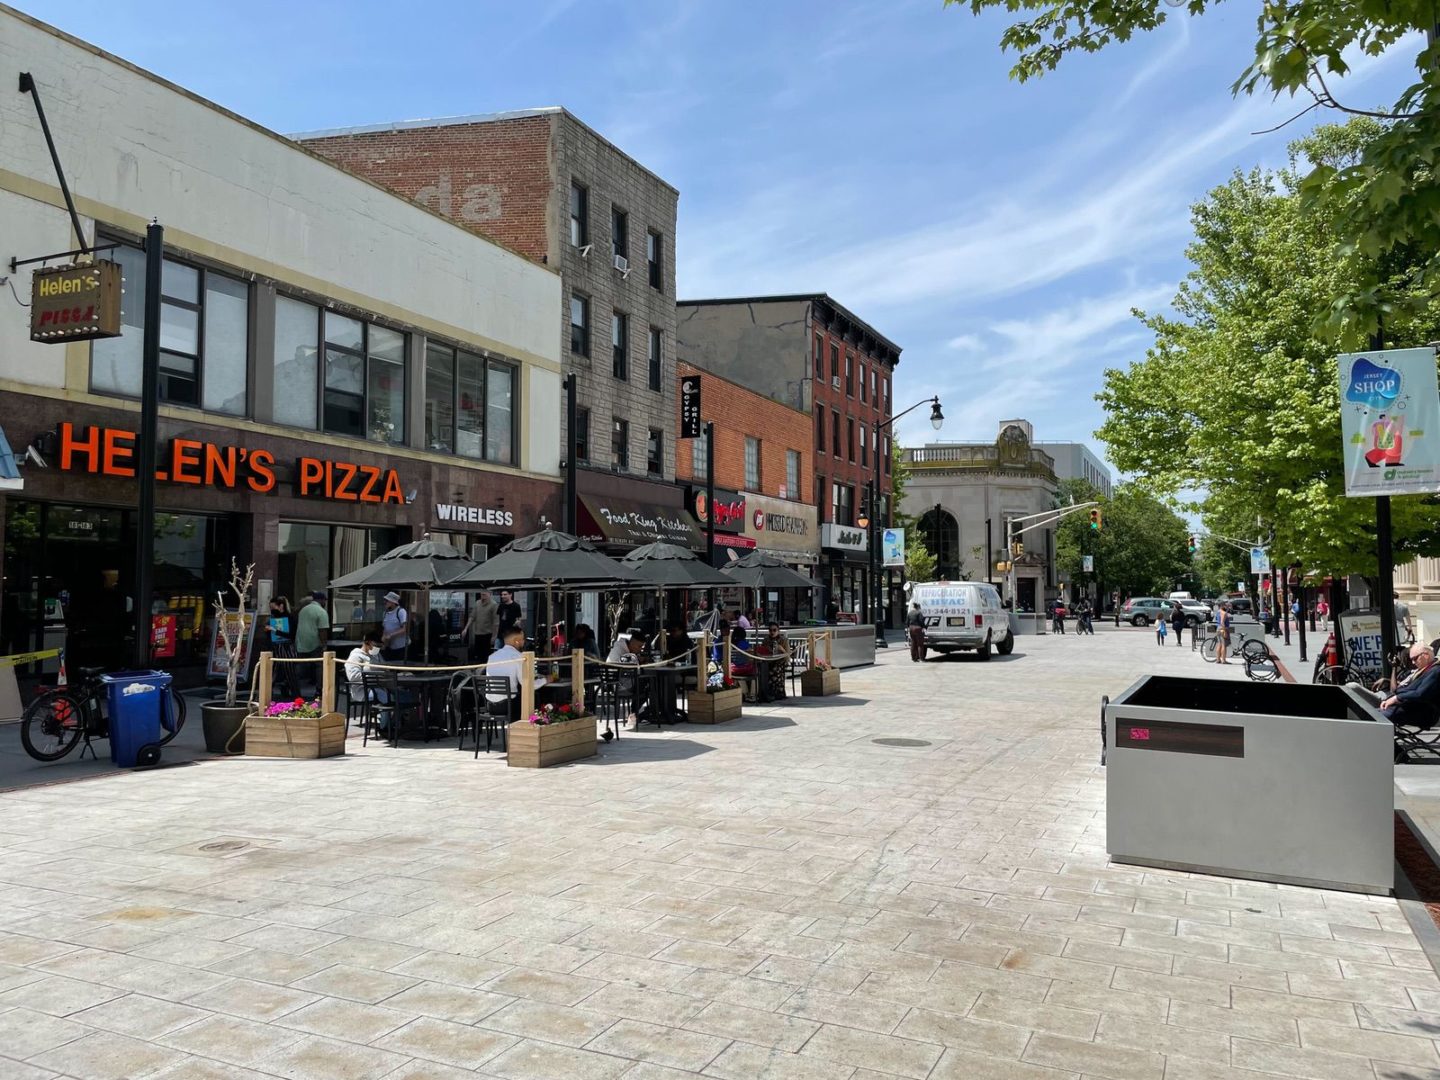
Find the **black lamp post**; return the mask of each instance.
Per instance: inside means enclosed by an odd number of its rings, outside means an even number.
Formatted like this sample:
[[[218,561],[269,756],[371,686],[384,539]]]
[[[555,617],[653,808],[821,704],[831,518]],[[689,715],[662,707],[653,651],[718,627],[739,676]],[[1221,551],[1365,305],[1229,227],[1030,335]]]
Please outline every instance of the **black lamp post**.
[[[943,426],[944,416],[938,395],[918,402],[903,411],[873,425],[874,477],[868,484],[869,492],[868,520],[863,517],[859,523],[862,529],[866,529],[869,542],[869,606],[874,624],[877,646],[886,646],[880,590],[881,559],[878,538],[881,517],[879,497],[882,481],[881,431],[926,403],[932,406],[930,421],[933,429],[937,431]],[[893,518],[893,506],[886,515],[887,522]]]

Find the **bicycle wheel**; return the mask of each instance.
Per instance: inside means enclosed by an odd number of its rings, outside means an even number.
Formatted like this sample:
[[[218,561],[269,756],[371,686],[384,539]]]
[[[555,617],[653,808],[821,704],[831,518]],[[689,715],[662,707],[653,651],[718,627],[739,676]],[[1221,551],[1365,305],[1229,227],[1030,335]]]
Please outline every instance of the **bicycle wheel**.
[[[1247,639],[1240,649],[1242,659],[1248,664],[1268,661],[1271,656],[1270,650],[1264,642],[1254,639]]]
[[[157,745],[164,746],[176,737],[183,728],[186,720],[186,699],[172,686],[169,690],[173,703],[175,723],[175,730],[171,732],[165,731]]]
[[[1200,646],[1201,658],[1208,663],[1215,663],[1217,656],[1217,649],[1219,640],[1218,636],[1211,636],[1203,640]]]
[[[37,697],[24,712],[21,729],[21,741],[26,752],[33,758],[40,761],[54,761],[63,757],[73,749],[84,729],[84,713],[78,700],[65,690],[51,690]]]
[[[1268,655],[1263,658],[1244,657],[1245,672],[1247,677],[1253,681],[1266,682],[1275,681],[1280,678],[1280,672],[1273,658]]]

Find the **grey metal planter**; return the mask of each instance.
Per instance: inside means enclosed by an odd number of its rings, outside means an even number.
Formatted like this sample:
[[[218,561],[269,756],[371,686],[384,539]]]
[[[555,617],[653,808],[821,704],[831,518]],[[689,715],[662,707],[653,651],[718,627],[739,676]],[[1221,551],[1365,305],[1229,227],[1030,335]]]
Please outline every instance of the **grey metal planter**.
[[[1107,770],[1107,850],[1116,862],[1363,892],[1390,893],[1393,888],[1393,728],[1368,702],[1344,687],[1147,676],[1105,706]]]

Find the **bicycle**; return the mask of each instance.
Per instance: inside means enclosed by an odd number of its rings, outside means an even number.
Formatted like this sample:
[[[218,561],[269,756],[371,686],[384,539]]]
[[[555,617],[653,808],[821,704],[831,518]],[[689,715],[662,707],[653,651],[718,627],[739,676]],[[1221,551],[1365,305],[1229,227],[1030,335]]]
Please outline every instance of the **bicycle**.
[[[1241,646],[1240,653],[1247,677],[1254,681],[1266,682],[1277,681],[1280,677],[1278,658],[1263,641],[1256,639],[1248,639]]]
[[[104,672],[104,668],[80,668],[77,673],[81,679],[77,684],[43,691],[24,711],[21,727],[21,741],[26,753],[38,761],[49,762],[60,760],[73,750],[77,742],[83,737],[82,761],[86,750],[96,757],[92,739],[109,739],[108,716],[105,705],[107,690],[100,677]],[[173,739],[184,726],[186,715],[185,699],[171,686],[168,691],[172,698],[174,731],[163,731],[156,745],[163,746]]]

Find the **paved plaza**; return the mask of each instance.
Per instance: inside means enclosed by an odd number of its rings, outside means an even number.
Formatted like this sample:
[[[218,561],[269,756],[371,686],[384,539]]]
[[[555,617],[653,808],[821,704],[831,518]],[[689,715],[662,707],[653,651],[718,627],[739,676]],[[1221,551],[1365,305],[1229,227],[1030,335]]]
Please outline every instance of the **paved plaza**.
[[[1188,648],[1156,647],[1152,632],[1105,628],[1093,638],[1022,638],[1013,657],[914,664],[896,647],[873,668],[845,673],[842,697],[754,708],[736,725],[627,734],[592,761],[534,772],[439,745],[375,746],[327,761],[231,759],[0,794],[0,1079],[99,1078],[549,1078],[859,1080],[872,1077],[1193,1080],[1279,1075],[1343,1080],[1440,1077],[1440,983],[1394,900],[1108,865],[1104,850],[1104,770],[1099,767],[1098,701],[1153,671],[1243,678],[1242,668],[1203,667]]]

